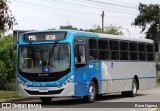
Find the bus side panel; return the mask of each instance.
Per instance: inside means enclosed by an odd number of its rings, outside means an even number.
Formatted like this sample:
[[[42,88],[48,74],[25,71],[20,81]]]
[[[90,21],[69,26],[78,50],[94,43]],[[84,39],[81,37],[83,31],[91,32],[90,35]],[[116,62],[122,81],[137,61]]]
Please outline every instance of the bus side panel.
[[[95,61],[89,61],[88,66],[88,74],[89,82],[94,78],[96,78],[98,82],[97,86],[98,84],[98,92],[96,93],[101,94],[102,92],[101,93],[102,87],[102,74],[101,65],[101,61],[97,60]]]
[[[75,69],[74,73],[75,85],[74,92],[74,96],[82,96],[87,95],[87,76],[86,78],[87,74],[86,69],[84,66],[83,68]]]
[[[128,91],[131,90],[132,86],[132,83],[134,76],[137,76],[139,81],[139,89],[145,89],[150,88],[155,86],[156,80],[155,82],[156,75],[155,68],[156,66],[154,62],[121,62],[111,61],[105,62],[104,60],[104,64],[102,61],[102,79],[105,81],[109,81],[105,84],[107,84],[107,87],[108,93],[124,91]],[[104,89],[106,89],[105,85],[102,85],[102,93],[106,93]],[[106,73],[103,68],[105,65],[106,67]],[[104,81],[103,84],[105,83]]]
[[[156,83],[156,78],[140,78],[139,81],[140,86],[139,89],[146,89],[150,88],[155,87]]]
[[[87,64],[87,66],[82,68],[77,69],[74,71],[75,79],[75,85],[74,96],[84,96],[88,95],[88,90],[89,84],[93,78],[96,78],[98,82],[98,93],[101,93],[101,81],[100,83],[101,79],[101,65],[99,61],[95,61],[93,62],[89,61]]]

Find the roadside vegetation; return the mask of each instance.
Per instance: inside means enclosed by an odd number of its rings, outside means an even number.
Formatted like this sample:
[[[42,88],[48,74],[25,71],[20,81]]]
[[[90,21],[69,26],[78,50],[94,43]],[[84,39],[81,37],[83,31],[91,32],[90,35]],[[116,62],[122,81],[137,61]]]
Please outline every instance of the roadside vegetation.
[[[0,90],[15,90],[15,63],[16,65],[15,58],[16,58],[15,56],[16,52],[13,53],[12,48],[13,41],[13,37],[14,36],[10,35],[5,36],[5,33],[9,30],[13,28],[13,24],[14,26],[16,23],[15,17],[13,16],[12,12],[9,7],[9,0],[0,0],[0,32]]]
[[[0,38],[0,45],[1,43],[0,52],[0,90],[15,90],[16,88],[15,84],[16,80],[15,82],[16,76],[15,72],[16,70],[16,54],[15,50],[13,53],[12,47],[13,41],[13,36],[11,35],[7,35],[9,36],[4,36]]]
[[[19,97],[18,93],[15,91],[7,91],[1,90],[0,93],[0,99],[4,99],[17,98]]]

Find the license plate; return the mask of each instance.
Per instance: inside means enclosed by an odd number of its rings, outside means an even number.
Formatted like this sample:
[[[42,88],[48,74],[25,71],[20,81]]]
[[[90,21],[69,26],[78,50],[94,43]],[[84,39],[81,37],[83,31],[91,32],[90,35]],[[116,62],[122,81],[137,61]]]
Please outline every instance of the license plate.
[[[44,90],[46,89],[42,90],[39,90],[39,92],[48,92],[48,90]]]

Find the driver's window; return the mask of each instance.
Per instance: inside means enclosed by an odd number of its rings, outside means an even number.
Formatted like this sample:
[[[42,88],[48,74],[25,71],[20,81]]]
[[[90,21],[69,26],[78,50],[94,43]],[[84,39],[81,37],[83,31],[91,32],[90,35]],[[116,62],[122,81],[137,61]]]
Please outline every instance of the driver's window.
[[[78,64],[86,64],[85,51],[85,46],[82,44],[76,44],[75,47],[75,63]]]

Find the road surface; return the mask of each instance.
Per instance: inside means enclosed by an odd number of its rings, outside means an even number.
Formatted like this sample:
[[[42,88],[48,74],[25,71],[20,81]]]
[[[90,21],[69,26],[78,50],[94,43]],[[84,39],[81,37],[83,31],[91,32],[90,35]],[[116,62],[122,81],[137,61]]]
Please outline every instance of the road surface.
[[[138,91],[138,95],[135,97],[123,97],[119,94],[109,95],[105,95],[102,97],[98,98],[96,102],[94,103],[83,103],[85,102],[81,99],[63,98],[53,98],[51,103],[47,104],[42,104],[40,100],[35,100],[19,101],[13,103],[15,104],[20,104],[18,103],[25,104],[41,104],[42,108],[43,109],[23,109],[23,110],[23,111],[27,110],[40,111],[64,111],[62,110],[69,111],[87,111],[110,111],[160,111],[160,109],[156,108],[156,106],[159,106],[160,108],[160,87],[155,87],[155,88]],[[21,111],[22,109],[15,109],[16,108],[10,109],[6,109],[2,108],[1,111],[11,111],[9,110],[16,111]],[[150,106],[152,108],[147,108],[148,105],[148,107]]]

